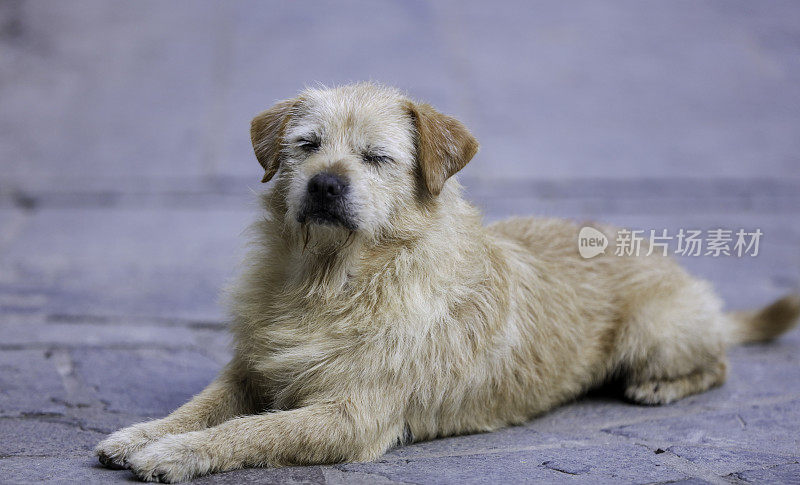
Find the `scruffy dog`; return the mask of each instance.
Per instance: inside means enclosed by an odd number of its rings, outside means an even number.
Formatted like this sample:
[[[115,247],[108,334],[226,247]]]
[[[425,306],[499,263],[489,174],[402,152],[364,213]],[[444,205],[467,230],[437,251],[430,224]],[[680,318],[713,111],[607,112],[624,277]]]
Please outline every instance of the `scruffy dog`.
[[[770,339],[791,328],[800,312],[800,298],[791,295],[760,311],[726,315],[709,285],[690,276],[667,257],[621,257],[611,254],[583,260],[577,253],[578,226],[557,219],[517,218],[483,227],[478,211],[461,197],[461,187],[451,176],[468,164],[479,144],[461,123],[386,87],[361,83],[332,89],[311,89],[256,116],[250,131],[256,157],[265,170],[264,183],[277,175],[274,187],[262,196],[266,217],[253,226],[259,243],[247,260],[248,267],[231,293],[235,356],[208,388],[167,417],[121,429],[99,444],[95,452],[104,465],[130,468],[140,479],[176,482],[212,472],[248,467],[372,460],[399,443],[492,430],[526,421],[614,377],[623,381],[627,398],[643,404],[662,404],[720,385],[726,376],[725,350],[729,344]],[[596,225],[613,239],[612,229]]]

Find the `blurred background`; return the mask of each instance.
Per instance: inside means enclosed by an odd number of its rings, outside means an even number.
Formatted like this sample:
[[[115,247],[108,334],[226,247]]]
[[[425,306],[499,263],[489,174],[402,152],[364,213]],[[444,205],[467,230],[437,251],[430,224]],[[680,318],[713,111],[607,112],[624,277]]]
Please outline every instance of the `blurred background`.
[[[712,280],[732,306],[759,304],[798,285],[800,265],[800,4],[791,1],[563,2],[396,1],[392,2],[27,1],[4,0],[0,7],[0,311],[7,316],[57,321],[134,319],[220,323],[225,319],[216,296],[242,254],[244,227],[258,215],[254,201],[262,172],[251,151],[248,128],[254,114],[310,85],[372,80],[393,85],[464,121],[482,143],[481,151],[460,175],[468,197],[484,210],[488,222],[511,214],[540,214],[605,221],[645,229],[712,228],[761,229],[764,233],[757,258],[683,258],[692,271]]]
[[[129,474],[98,469],[89,452],[106,433],[138,421],[167,414],[205,386],[229,357],[225,318],[218,296],[244,254],[246,226],[259,215],[255,202],[262,171],[250,149],[249,122],[255,114],[307,86],[369,80],[391,84],[463,121],[483,144],[480,152],[460,175],[466,194],[492,221],[519,213],[604,221],[645,230],[726,229],[763,232],[758,257],[681,257],[690,271],[714,282],[730,308],[758,306],[800,285],[800,1],[362,1],[327,2],[0,0],[0,466],[5,481],[125,481]],[[747,476],[746,467],[791,463],[785,467],[759,471],[762,483],[797,480],[798,336],[797,331],[772,346],[735,349],[730,384],[665,408],[636,408],[616,399],[584,399],[519,428],[402,448],[382,463],[237,472],[232,480],[352,483],[354,475],[367,482],[392,477],[403,482],[467,483],[470,478],[492,476],[499,482],[582,478],[592,482],[663,482],[698,476],[721,483]],[[472,458],[459,458],[464,449],[477,450]]]

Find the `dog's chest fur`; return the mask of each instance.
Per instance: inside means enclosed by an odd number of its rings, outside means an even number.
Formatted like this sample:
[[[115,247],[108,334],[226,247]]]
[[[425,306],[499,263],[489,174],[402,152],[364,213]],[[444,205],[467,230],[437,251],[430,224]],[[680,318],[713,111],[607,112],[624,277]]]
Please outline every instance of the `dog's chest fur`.
[[[460,345],[467,345],[477,337],[466,331],[445,331],[458,292],[433,289],[426,278],[402,278],[403,284],[398,284],[397,268],[390,265],[377,270],[373,267],[362,268],[363,273],[335,295],[309,295],[302,291],[287,290],[285,275],[274,268],[255,268],[244,278],[252,283],[239,287],[236,324],[234,330],[237,354],[251,370],[251,374],[267,397],[269,408],[284,409],[300,406],[306,399],[340,392],[343,386],[366,387],[384,386],[393,379],[404,385],[414,382],[414,373],[426,372],[422,368],[434,358],[445,359],[447,351],[433,348],[442,345],[454,345],[453,339],[461,340]],[[241,301],[249,301],[245,308]]]

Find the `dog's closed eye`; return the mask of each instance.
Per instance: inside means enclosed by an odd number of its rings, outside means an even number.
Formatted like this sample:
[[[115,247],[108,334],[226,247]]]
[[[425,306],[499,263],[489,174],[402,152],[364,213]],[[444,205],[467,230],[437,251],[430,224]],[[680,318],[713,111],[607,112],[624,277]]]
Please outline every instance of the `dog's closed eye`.
[[[315,135],[310,135],[297,139],[294,144],[299,148],[304,151],[309,152],[313,152],[319,149],[321,142],[319,138]]]
[[[384,164],[393,162],[394,160],[390,157],[378,151],[366,151],[362,153],[362,157],[365,162],[376,165]]]

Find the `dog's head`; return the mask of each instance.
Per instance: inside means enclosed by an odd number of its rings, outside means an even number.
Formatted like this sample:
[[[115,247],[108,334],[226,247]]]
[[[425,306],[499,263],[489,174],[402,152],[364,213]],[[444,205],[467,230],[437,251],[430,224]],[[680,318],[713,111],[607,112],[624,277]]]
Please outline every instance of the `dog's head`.
[[[439,198],[448,178],[465,166],[477,151],[478,142],[459,121],[438,112],[428,105],[414,103],[393,89],[371,84],[357,84],[330,89],[312,89],[304,91],[297,98],[281,102],[256,117],[251,123],[251,138],[256,156],[265,171],[263,183],[278,175],[274,193],[284,223],[290,228],[311,230],[316,238],[337,240],[355,233],[376,239],[396,227],[396,219]]]

